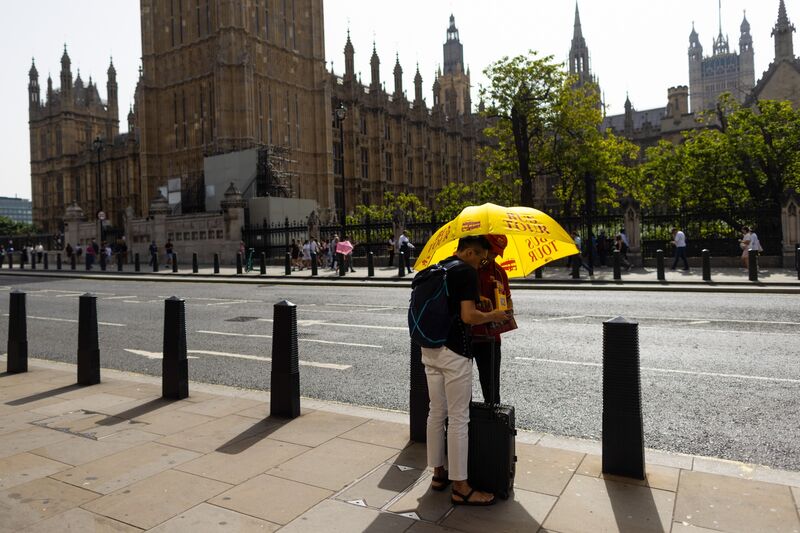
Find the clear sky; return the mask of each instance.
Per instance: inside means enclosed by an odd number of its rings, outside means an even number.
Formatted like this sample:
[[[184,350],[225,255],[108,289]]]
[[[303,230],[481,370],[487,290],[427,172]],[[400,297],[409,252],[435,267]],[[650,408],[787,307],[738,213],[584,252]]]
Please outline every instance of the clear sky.
[[[572,39],[575,3],[571,0],[403,0],[324,0],[326,54],[336,73],[343,73],[343,50],[348,26],[356,52],[356,70],[368,84],[373,39],[381,59],[381,80],[393,91],[392,70],[397,52],[404,70],[404,89],[412,95],[415,66],[418,61],[429,105],[432,101],[431,90],[434,72],[442,60],[442,50],[450,13],[454,14],[464,48],[465,61],[471,68],[474,90],[473,101],[477,104],[477,87],[483,82],[482,71],[491,62],[503,56],[520,54],[532,49],[565,62]],[[60,58],[66,41],[75,77],[78,68],[85,83],[90,75],[100,83],[101,97],[106,98],[105,83],[109,57],[113,55],[118,78],[121,129],[125,131],[128,106],[132,101],[141,53],[139,2],[135,0],[31,0],[14,3],[14,11],[0,21],[0,48],[4,56],[0,101],[6,102],[0,129],[0,195],[30,198],[30,181],[27,88],[31,57],[35,57],[43,100],[48,72],[52,75],[56,89],[59,85]],[[665,106],[668,87],[688,83],[687,47],[693,20],[705,51],[710,54],[713,38],[719,31],[718,0],[579,0],[583,32],[591,53],[591,65],[604,91],[609,114],[621,114],[627,92],[637,110]],[[777,18],[778,0],[722,0],[722,30],[729,36],[732,47],[738,49],[739,27],[746,8],[754,41],[757,80],[773,58],[773,43],[770,33]],[[787,0],[789,19],[800,25],[800,0]],[[800,50],[800,38],[796,38],[796,50]]]

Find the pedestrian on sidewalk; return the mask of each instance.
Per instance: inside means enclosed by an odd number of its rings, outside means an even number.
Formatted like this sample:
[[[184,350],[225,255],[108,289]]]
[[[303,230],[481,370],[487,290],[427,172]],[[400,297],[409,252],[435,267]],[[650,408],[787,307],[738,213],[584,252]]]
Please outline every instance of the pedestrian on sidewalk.
[[[149,266],[158,265],[158,248],[154,239],[149,246],[148,250],[150,255]]]
[[[94,263],[97,256],[97,250],[94,245],[96,244],[94,241],[86,247],[85,260],[85,266],[87,271],[92,269]]]
[[[412,269],[410,265],[411,257],[411,251],[415,249],[405,231],[402,231],[398,240],[399,247],[399,251],[404,254],[403,257],[405,268],[407,269],[407,273],[411,273]]]
[[[743,237],[740,241],[740,245],[742,249],[742,254],[741,258],[743,267],[745,270],[749,270],[749,252],[752,250],[762,253],[763,249],[760,244],[760,241],[757,235],[752,229],[747,226],[743,226],[741,230]]]
[[[337,233],[334,233],[329,245],[330,255],[330,268],[332,271],[336,271],[338,261],[337,246],[339,242],[339,237]]]
[[[451,502],[456,505],[487,506],[497,502],[494,495],[473,489],[468,482],[468,464],[469,442],[468,438],[469,404],[472,393],[472,378],[473,368],[471,357],[470,326],[492,322],[504,322],[508,316],[505,311],[495,310],[487,313],[477,310],[476,303],[480,301],[478,268],[487,262],[490,245],[485,236],[470,236],[459,239],[456,254],[441,263],[450,263],[447,273],[447,297],[450,318],[448,340],[439,348],[421,348],[428,386],[430,401],[430,408],[427,423],[427,464],[434,469],[431,490],[442,491],[453,481]],[[448,421],[446,451],[445,446],[445,421]]]
[[[311,267],[311,257],[310,240],[306,239],[302,246],[302,262],[301,271],[303,268],[310,269]]]
[[[302,266],[300,258],[301,252],[300,247],[294,238],[292,239],[290,247],[292,270],[302,270]]]
[[[671,231],[673,239],[672,242],[675,248],[674,260],[671,269],[675,270],[680,258],[683,262],[684,266],[683,271],[689,271],[688,261],[686,255],[686,237],[683,231],[675,227],[673,227]]]
[[[387,243],[388,261],[388,266],[392,268],[395,254],[395,250],[396,246],[393,236],[389,236]]]
[[[172,265],[173,257],[173,252],[174,246],[171,240],[172,239],[168,239],[165,245],[166,263],[168,267]]]
[[[583,260],[583,241],[577,229],[573,231],[572,236],[574,242],[579,252],[577,255],[570,256],[569,259],[571,261],[577,261],[580,263],[580,267],[582,267],[593,277],[593,272],[591,268]],[[572,265],[568,260],[568,266]]]
[[[627,258],[627,248],[620,234],[615,237],[615,243],[614,248],[619,251],[620,263],[622,267],[628,271],[631,269],[631,265]]]

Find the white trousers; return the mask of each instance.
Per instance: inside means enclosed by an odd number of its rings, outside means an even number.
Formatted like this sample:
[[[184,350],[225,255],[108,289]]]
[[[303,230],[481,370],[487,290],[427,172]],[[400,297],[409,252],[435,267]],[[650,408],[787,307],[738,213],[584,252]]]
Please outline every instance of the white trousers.
[[[445,347],[432,349],[422,347],[422,361],[425,366],[430,402],[430,409],[427,421],[427,454],[428,466],[435,467],[444,466],[447,460],[449,478],[455,481],[466,480],[468,476],[468,437],[469,407],[472,391],[472,360],[457,354]],[[445,454],[445,422],[448,418],[447,441],[447,449]]]

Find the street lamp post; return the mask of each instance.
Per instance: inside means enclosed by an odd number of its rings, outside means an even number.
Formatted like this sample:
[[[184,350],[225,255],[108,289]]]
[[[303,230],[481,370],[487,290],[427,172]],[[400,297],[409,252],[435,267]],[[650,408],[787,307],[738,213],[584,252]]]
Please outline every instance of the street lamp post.
[[[105,239],[104,236],[103,219],[101,219],[101,214],[103,213],[102,204],[102,187],[100,161],[100,155],[103,148],[103,141],[98,136],[93,142],[93,147],[96,153],[97,158],[96,163],[96,183],[97,209],[96,216],[98,228],[97,231],[97,235],[99,240],[98,245],[102,245]]]
[[[347,114],[346,109],[342,103],[335,109],[335,116],[339,130],[341,157],[341,175],[342,185],[341,189],[342,193],[341,210],[341,238],[344,238],[346,231],[346,198],[345,163],[345,153],[343,129],[343,123]]]

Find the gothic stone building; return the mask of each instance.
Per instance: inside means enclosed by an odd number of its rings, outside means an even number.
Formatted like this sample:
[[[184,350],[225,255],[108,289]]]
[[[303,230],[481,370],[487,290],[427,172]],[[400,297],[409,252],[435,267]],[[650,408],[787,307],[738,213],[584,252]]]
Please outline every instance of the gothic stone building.
[[[337,208],[341,205],[342,191],[341,185],[344,172],[347,207],[359,204],[381,204],[385,193],[411,192],[432,207],[436,194],[447,184],[456,182],[470,184],[484,176],[485,172],[477,157],[479,149],[489,143],[482,132],[486,121],[472,112],[469,70],[464,68],[463,49],[452,15],[444,48],[444,71],[437,72],[433,86],[433,104],[429,107],[423,95],[423,80],[418,68],[414,80],[413,99],[407,96],[402,83],[402,69],[398,56],[394,66],[394,90],[388,92],[380,78],[380,59],[374,46],[370,62],[370,84],[365,85],[357,78],[354,65],[355,50],[348,34],[344,49],[345,69],[343,76],[329,73],[332,110],[343,106],[347,112],[344,121],[332,120],[331,127]]]

